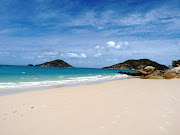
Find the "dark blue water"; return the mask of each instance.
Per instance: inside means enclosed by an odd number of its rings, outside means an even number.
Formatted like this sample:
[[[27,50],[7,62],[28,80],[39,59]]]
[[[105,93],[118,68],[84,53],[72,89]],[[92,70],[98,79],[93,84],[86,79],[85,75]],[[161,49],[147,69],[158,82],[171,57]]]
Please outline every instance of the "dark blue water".
[[[109,69],[103,69],[83,68],[73,68],[53,67],[38,67],[18,66],[14,66],[0,65],[0,89],[11,88],[17,88],[36,87],[47,86],[60,85],[73,84],[85,82],[103,80],[110,80],[115,79],[126,78],[127,76],[126,75],[116,74],[121,70]],[[130,69],[129,72],[133,72]]]

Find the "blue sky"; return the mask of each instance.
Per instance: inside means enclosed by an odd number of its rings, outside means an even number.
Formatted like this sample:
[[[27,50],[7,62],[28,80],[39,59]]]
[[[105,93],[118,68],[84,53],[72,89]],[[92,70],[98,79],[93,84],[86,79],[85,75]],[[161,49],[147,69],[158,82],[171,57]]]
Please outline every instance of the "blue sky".
[[[174,60],[180,59],[180,0],[0,0],[0,64],[26,65],[30,63],[35,64],[39,64],[50,60],[61,59],[76,67],[100,67],[109,66],[130,59],[135,59],[146,58],[168,65]]]

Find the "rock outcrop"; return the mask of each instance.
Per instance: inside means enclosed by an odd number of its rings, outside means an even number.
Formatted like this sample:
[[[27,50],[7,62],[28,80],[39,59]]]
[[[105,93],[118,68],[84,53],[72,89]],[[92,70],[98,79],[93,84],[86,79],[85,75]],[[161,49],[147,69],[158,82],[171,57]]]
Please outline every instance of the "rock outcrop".
[[[176,78],[180,78],[180,67],[176,67],[172,69],[168,69],[164,71],[165,70],[158,70],[154,67],[150,66],[148,66],[143,69],[145,70],[138,70],[134,72],[130,73],[120,71],[119,73],[124,74],[130,75],[133,76],[138,76],[142,79],[169,79]]]
[[[164,79],[164,75],[163,77],[164,71],[160,70],[158,70],[153,72],[152,72],[147,75],[141,75],[140,78],[143,79]]]
[[[148,72],[146,73],[151,73],[155,71],[156,69],[156,68],[152,66],[148,66],[144,68],[144,71]]]
[[[180,66],[178,67],[172,68],[171,71],[177,74],[180,74]]]
[[[72,68],[74,67],[70,65],[62,60],[58,59],[59,60],[56,60],[48,62],[41,64],[36,65],[36,66],[47,67],[68,67]]]
[[[128,60],[122,63],[119,63],[108,67],[104,67],[104,69],[116,69],[131,70],[142,70],[146,67],[148,66],[152,66],[159,70],[164,70],[168,69],[168,67],[164,65],[162,65],[156,62],[152,61],[148,59],[141,59],[137,60]]]
[[[167,70],[163,75],[163,76],[165,79],[169,79],[176,78],[176,73],[175,73],[171,70]]]
[[[172,61],[172,66],[174,67],[178,67],[180,64],[180,60],[176,60],[178,61]]]
[[[125,72],[121,71],[117,73],[125,74],[133,76],[137,76],[148,75],[148,73],[146,71],[138,70],[134,72]]]

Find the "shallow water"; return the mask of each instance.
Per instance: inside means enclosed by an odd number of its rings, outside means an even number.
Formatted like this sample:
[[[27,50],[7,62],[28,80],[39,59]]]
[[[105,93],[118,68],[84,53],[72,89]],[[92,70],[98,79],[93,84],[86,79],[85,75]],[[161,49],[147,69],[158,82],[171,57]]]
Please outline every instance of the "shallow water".
[[[108,69],[104,69],[86,68],[73,68],[53,67],[38,67],[18,66],[0,65],[0,92],[8,89],[31,88],[44,87],[55,86],[59,86],[59,87],[63,86],[81,84],[100,81],[105,81],[110,80],[127,78],[127,76],[125,75],[118,74],[118,72],[123,70]],[[133,72],[133,70],[126,70],[126,72]]]

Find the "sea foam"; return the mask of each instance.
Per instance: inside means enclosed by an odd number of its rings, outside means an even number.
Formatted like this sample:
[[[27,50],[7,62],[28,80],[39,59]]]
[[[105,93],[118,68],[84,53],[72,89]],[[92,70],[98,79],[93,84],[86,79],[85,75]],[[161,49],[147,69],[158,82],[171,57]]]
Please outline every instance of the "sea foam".
[[[0,83],[0,89],[5,88],[24,88],[37,87],[54,86],[63,86],[74,85],[78,84],[77,85],[82,83],[85,84],[83,83],[88,83],[92,82],[90,83],[101,81],[107,81],[109,80],[124,79],[129,77],[126,75],[116,74],[114,75],[109,75],[105,76],[99,75],[94,76],[80,77],[73,77],[66,79],[62,80],[50,81],[38,81],[34,82],[36,81],[28,82],[6,82]],[[59,77],[62,78],[62,77],[63,76]]]

